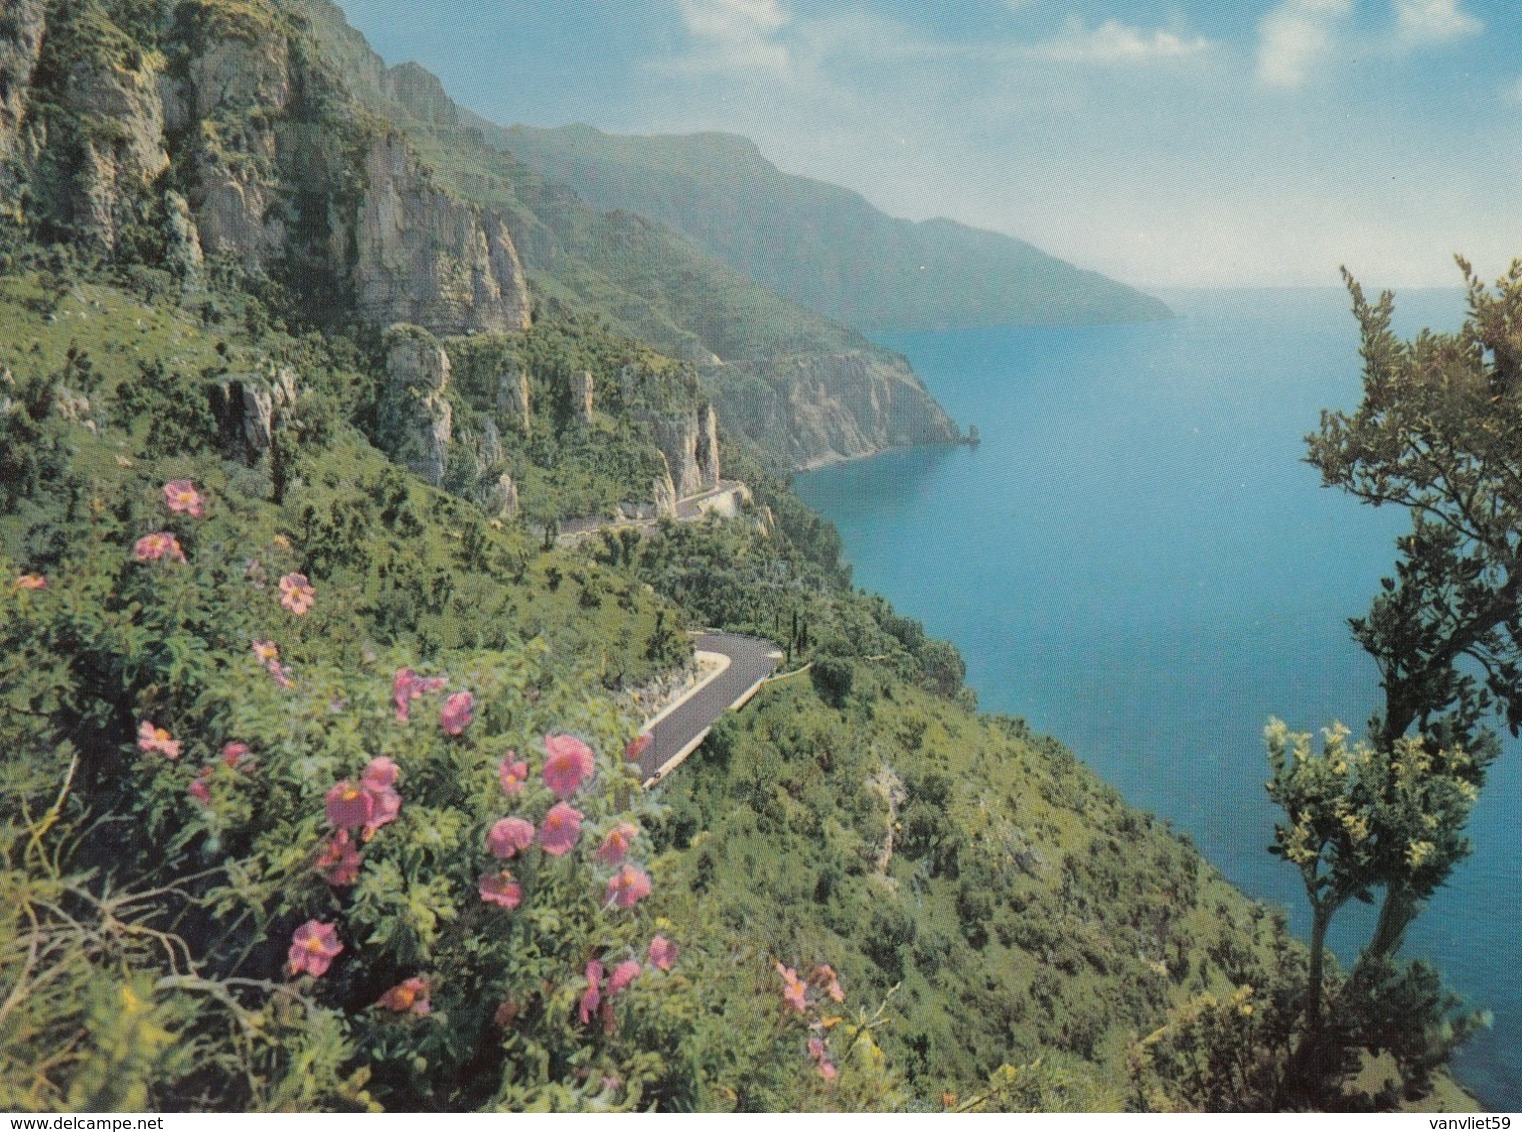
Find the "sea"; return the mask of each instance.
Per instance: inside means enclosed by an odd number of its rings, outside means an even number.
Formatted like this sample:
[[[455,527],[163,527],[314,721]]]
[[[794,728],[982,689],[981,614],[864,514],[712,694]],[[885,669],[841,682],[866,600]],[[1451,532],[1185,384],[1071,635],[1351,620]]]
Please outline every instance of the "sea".
[[[1265,794],[1264,726],[1272,715],[1305,732],[1342,721],[1359,734],[1378,703],[1377,671],[1350,636],[1346,619],[1363,613],[1394,561],[1394,540],[1410,523],[1397,507],[1373,508],[1322,484],[1303,456],[1324,408],[1355,409],[1360,392],[1359,336],[1346,291],[1329,289],[1164,291],[1178,318],[1150,324],[1051,328],[1014,327],[876,335],[881,344],[905,354],[935,396],[962,426],[977,425],[981,444],[899,450],[797,476],[798,493],[839,527],[857,585],[881,594],[961,650],[982,709],[1013,715],[1060,739],[1134,804],[1170,820],[1236,885],[1253,897],[1284,906],[1302,938],[1310,923],[1297,872],[1268,853],[1276,813]],[[1494,1024],[1460,1052],[1456,1075],[1491,1109],[1522,1110],[1522,744],[1509,740],[1470,822],[1474,850],[1411,928],[1404,954],[1431,959],[1471,1008],[1491,1011]],[[1466,310],[1462,291],[1399,292],[1394,325],[1402,334],[1458,328]],[[1331,943],[1349,961],[1373,924],[1372,911],[1355,904],[1339,914]]]

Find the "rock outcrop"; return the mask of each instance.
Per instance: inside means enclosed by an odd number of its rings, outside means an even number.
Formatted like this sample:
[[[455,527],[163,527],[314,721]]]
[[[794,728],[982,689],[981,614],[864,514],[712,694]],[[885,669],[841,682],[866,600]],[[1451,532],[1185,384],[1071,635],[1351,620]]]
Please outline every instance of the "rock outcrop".
[[[531,405],[530,388],[526,371],[518,366],[510,364],[499,373],[496,384],[496,411],[501,420],[514,422],[526,435],[531,431]]]
[[[369,145],[364,163],[365,192],[356,234],[357,254],[354,279],[360,316],[376,324],[415,323],[442,334],[521,331],[528,328],[531,310],[526,277],[502,217],[460,200],[434,184],[430,174],[398,134],[377,135]]]
[[[741,431],[768,450],[784,454],[790,467],[801,469],[864,456],[898,446],[956,441],[961,437],[956,426],[903,362],[861,351],[851,353],[813,356],[769,363],[734,363],[706,374],[727,427]]]
[[[451,367],[447,353],[426,329],[412,325],[391,326],[386,335],[387,387],[382,400],[380,429],[383,445],[392,457],[438,487],[443,483],[453,431],[453,411],[447,396]]]
[[[8,205],[10,198],[5,192],[8,184],[6,168],[16,150],[31,91],[32,76],[38,61],[43,37],[45,5],[42,0],[6,0],[4,14],[0,19],[0,200]]]
[[[656,444],[664,459],[676,498],[683,499],[717,488],[720,478],[717,415],[712,405],[705,405],[686,414],[647,418]]]
[[[229,257],[251,273],[261,275],[286,247],[287,233],[278,204],[281,198],[280,151],[275,125],[290,109],[295,81],[290,43],[277,21],[256,5],[233,10],[208,5],[188,8],[189,30],[201,48],[189,55],[182,80],[164,83],[165,124],[171,135],[181,140],[192,175],[191,202],[197,221],[201,246],[209,253]]]
[[[221,448],[225,454],[251,467],[273,450],[280,418],[294,408],[298,393],[295,373],[286,367],[263,375],[245,374],[230,376],[209,390],[212,413],[218,422]]]
[[[572,415],[575,419],[590,424],[593,418],[595,381],[592,374],[587,371],[577,371],[572,374],[570,380],[570,398]]]

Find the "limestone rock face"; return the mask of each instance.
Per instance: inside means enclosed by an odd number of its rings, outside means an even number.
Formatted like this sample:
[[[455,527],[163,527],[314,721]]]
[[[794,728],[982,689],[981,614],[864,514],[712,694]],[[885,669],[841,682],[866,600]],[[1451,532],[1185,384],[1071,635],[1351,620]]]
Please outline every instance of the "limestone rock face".
[[[381,432],[389,454],[437,487],[443,483],[453,431],[453,411],[446,395],[450,377],[450,361],[443,347],[422,327],[399,325],[387,330],[387,388],[382,407]]]
[[[252,467],[274,446],[278,417],[295,406],[297,395],[296,375],[289,368],[283,369],[263,376],[251,374],[232,377],[211,389],[211,407],[219,426],[221,445],[226,453]]]
[[[649,422],[657,445],[667,465],[677,498],[684,499],[717,488],[720,478],[717,415],[712,405],[705,405],[698,409],[682,415],[649,418]]]
[[[192,200],[204,250],[233,257],[248,272],[258,274],[285,248],[286,232],[275,205],[279,196],[278,147],[274,125],[290,106],[294,79],[289,42],[274,23],[250,17],[251,27],[213,23],[211,14],[203,10],[194,15],[206,40],[204,48],[190,57],[184,83],[166,84],[164,100],[169,131],[188,136],[195,179]]]
[[[45,0],[5,0],[4,20],[0,20],[0,191],[7,185],[5,166],[16,147],[29,98],[32,76],[39,57],[45,23]]]
[[[498,377],[496,385],[496,409],[499,416],[517,424],[526,435],[531,429],[531,411],[530,388],[526,371],[514,366],[509,366]]]
[[[571,397],[572,411],[576,419],[588,424],[592,421],[594,404],[594,378],[590,372],[582,371],[571,374]]]
[[[418,323],[442,334],[522,332],[529,326],[530,300],[522,266],[502,217],[454,198],[436,185],[399,135],[389,134],[373,138],[364,162],[365,197],[358,220],[355,283],[360,316],[376,324]]]
[[[490,516],[507,523],[517,517],[520,508],[518,490],[511,476],[503,472],[487,490],[481,502],[483,508]]]
[[[807,468],[872,454],[894,446],[957,441],[958,428],[904,364],[859,352],[819,355],[768,364],[732,363],[710,378],[718,407],[728,427],[736,428],[771,450],[785,452],[793,468]]]
[[[656,516],[675,519],[678,513],[678,496],[669,465],[663,453],[661,457],[662,472],[654,480],[652,490]]]
[[[109,253],[115,249],[122,225],[130,221],[137,201],[170,164],[163,142],[163,120],[156,73],[146,59],[138,70],[100,64],[79,64],[68,74],[63,96],[67,112],[80,120],[112,124],[109,132],[83,132],[82,174],[62,189],[68,196],[56,202],[57,211],[78,233]]]

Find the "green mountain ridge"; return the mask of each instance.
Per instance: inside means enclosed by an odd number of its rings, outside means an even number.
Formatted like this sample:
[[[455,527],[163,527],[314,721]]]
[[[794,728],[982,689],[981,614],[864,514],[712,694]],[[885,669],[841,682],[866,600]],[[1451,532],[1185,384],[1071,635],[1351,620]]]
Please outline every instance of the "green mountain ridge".
[[[943,329],[1000,324],[1073,324],[1154,320],[1172,316],[1165,304],[1095,272],[1080,270],[1015,238],[939,218],[916,223],[887,216],[850,189],[779,171],[748,138],[719,133],[646,136],[613,136],[582,124],[546,129],[524,126],[498,127],[472,114],[463,121],[480,129],[488,141],[509,150],[545,176],[572,185],[581,196],[601,208],[623,208],[645,215],[687,236],[698,247],[779,294],[845,323],[871,330]]]

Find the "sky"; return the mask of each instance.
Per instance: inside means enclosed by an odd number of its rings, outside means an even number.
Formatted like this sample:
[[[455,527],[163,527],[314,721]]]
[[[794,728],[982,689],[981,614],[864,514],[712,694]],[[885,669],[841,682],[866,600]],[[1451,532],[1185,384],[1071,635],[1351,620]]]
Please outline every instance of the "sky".
[[[916,220],[942,216],[1025,239],[1053,255],[1143,288],[1337,285],[1344,264],[1369,287],[1452,286],[1461,281],[1452,256],[1462,253],[1489,279],[1522,253],[1522,3],[1498,0],[842,0],[338,0],[389,64],[414,59],[438,75],[455,99],[493,121],[546,126],[583,122],[613,133],[733,132],[748,136],[783,170],[851,187],[887,213]]]

